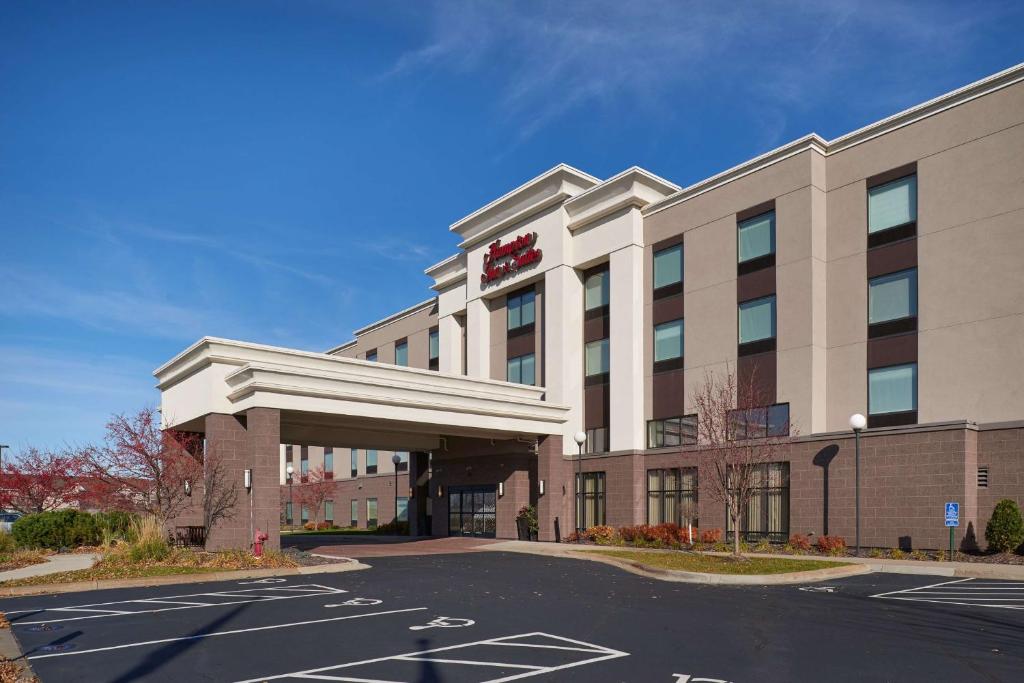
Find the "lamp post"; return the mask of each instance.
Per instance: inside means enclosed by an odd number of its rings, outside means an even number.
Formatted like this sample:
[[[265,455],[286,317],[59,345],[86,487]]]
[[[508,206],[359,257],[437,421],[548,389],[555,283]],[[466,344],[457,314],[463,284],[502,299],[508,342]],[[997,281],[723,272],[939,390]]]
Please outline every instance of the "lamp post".
[[[582,450],[587,438],[585,431],[579,431],[574,435],[574,439],[577,444],[578,448],[577,467],[575,492],[574,509],[577,543],[580,542],[581,533],[582,493]]]
[[[398,510],[398,466],[401,461],[401,458],[396,451],[392,457],[392,462],[394,466],[394,507],[395,513],[394,518],[397,523],[399,515]]]
[[[855,533],[856,555],[858,558],[861,554],[860,523],[860,433],[867,425],[867,421],[864,415],[857,413],[850,417],[849,423],[855,435]]]
[[[286,467],[287,482],[289,487],[289,513],[288,523],[292,526],[294,526],[294,515],[293,492],[293,479],[294,467],[290,462]]]

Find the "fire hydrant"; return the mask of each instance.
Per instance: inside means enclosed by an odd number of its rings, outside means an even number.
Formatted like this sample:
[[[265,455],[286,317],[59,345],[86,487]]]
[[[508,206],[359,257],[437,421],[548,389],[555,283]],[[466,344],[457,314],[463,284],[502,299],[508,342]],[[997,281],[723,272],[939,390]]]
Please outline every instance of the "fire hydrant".
[[[263,553],[263,544],[269,539],[269,535],[258,528],[254,535],[254,546],[253,551],[255,557],[262,557]]]

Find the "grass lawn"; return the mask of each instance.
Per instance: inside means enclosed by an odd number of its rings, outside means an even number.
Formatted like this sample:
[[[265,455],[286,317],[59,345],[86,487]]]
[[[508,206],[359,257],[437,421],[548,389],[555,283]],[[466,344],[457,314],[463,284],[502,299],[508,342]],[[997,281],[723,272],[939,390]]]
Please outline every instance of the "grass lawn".
[[[605,551],[584,551],[590,554],[605,556],[638,563],[655,568],[714,574],[740,574],[744,575],[767,574],[777,574],[844,566],[850,563],[819,560],[784,558],[748,558],[744,560],[737,560],[729,557],[679,552],[647,552],[624,550],[609,550]]]

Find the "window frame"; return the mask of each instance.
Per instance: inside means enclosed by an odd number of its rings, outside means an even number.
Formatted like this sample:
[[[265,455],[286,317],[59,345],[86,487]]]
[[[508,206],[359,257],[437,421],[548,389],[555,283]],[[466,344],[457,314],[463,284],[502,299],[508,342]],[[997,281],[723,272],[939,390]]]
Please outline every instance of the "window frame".
[[[607,477],[604,471],[590,472],[574,473],[576,513],[576,519],[577,531],[581,531],[588,528],[585,524],[587,517],[587,508],[592,505],[594,522],[591,526],[598,526],[606,524],[607,504]],[[595,486],[593,493],[588,493],[586,489],[587,480],[595,480]]]
[[[378,471],[379,454],[377,449],[366,449],[366,458],[365,471],[367,475],[372,474],[376,474]],[[372,459],[372,465],[371,462],[371,453],[373,454]]]
[[[698,437],[697,431],[698,425],[698,414],[688,414],[680,416],[667,418],[652,419],[647,421],[647,449],[692,446],[697,445]],[[668,443],[666,438],[667,432],[666,428],[670,422],[678,422],[677,434],[679,435],[679,443]],[[654,437],[660,424],[660,443],[654,443]],[[684,429],[685,424],[690,424],[692,429]]]
[[[868,368],[866,379],[867,383],[868,428],[916,424],[919,408],[919,363],[915,361],[908,363],[900,363],[878,367]],[[913,406],[911,409],[876,412],[872,410],[871,374],[875,372],[908,367],[913,368],[912,377],[913,385],[911,389],[912,393]]]
[[[911,168],[902,168],[883,174],[873,183],[869,178],[869,183],[865,193],[866,219],[866,232],[869,249],[902,240],[916,237],[919,207],[919,186],[916,165]],[[914,213],[912,220],[873,231],[871,229],[871,201],[872,193],[905,180],[913,177]]]
[[[585,383],[590,384],[598,384],[607,382],[610,375],[610,339],[607,337],[600,339],[584,343],[584,373]],[[600,345],[601,351],[599,355],[603,369],[599,372],[591,372],[589,364],[589,349],[596,345]]]
[[[762,406],[731,409],[728,414],[728,438],[732,441],[740,441],[754,439],[785,438],[789,436],[792,428],[790,406],[789,402],[780,402]],[[785,431],[777,430],[772,433],[772,415],[774,410],[776,415],[785,409]],[[734,426],[736,417],[743,414],[760,418],[759,413],[763,413],[763,421],[754,422],[750,419],[744,420],[742,433],[738,432]],[[752,434],[750,424],[754,424],[759,429],[763,423],[764,429]]]
[[[756,487],[747,508],[741,517],[741,533],[744,541],[751,542],[766,538],[772,542],[783,543],[788,540],[792,523],[792,512],[791,469],[789,461],[777,461],[749,466],[756,468],[763,468],[764,472],[761,476],[762,485]],[[780,516],[785,520],[781,529],[771,530],[771,505],[773,493],[777,493],[779,497]],[[748,517],[755,497],[759,498],[760,524],[760,530],[750,531],[750,521]],[[731,527],[732,521],[723,504],[726,521],[726,540],[731,542],[733,531]],[[775,486],[771,485],[773,470],[779,471],[781,483]]]
[[[428,332],[428,367],[432,370],[438,370],[439,366],[440,345],[439,332],[439,327],[433,327]]]
[[[896,271],[875,276],[867,279],[867,314],[868,334],[869,338],[873,338],[916,331],[918,326],[919,282],[917,265]],[[872,306],[872,283],[887,278],[893,277],[913,273],[913,299],[910,314],[895,318],[872,322],[871,318]]]
[[[507,296],[506,301],[506,326],[507,332],[524,332],[528,329],[532,329],[536,321],[536,292],[532,286],[527,289],[518,291]],[[529,322],[523,322],[523,309],[528,306],[531,313]],[[513,325],[513,310],[517,313],[517,323]]]
[[[583,450],[584,454],[589,454],[606,453],[610,451],[610,429],[608,425],[597,427],[593,427],[585,429],[586,439]],[[602,437],[599,443],[598,436]],[[597,449],[600,444],[600,450]]]
[[[771,208],[752,216],[737,221],[737,265],[741,274],[770,265],[774,265],[777,248],[777,214],[775,209]],[[740,238],[743,228],[765,218],[770,215],[770,251],[746,258],[741,258],[741,248],[742,242]]]
[[[375,529],[379,524],[379,503],[376,497],[366,498],[366,511],[367,529]],[[373,511],[375,514],[372,518],[370,515],[370,507],[372,501],[373,507]]]
[[[359,499],[350,499],[350,526],[353,528],[358,528],[359,520]]]
[[[536,386],[536,353],[532,352],[523,355],[507,359],[506,364],[506,381],[513,383],[521,384],[527,386]],[[522,368],[523,360],[529,358],[533,358],[533,377],[530,383],[522,381]],[[512,377],[513,363],[518,369],[519,379],[513,379]]]
[[[358,465],[359,461],[358,456],[358,448],[350,448],[350,465],[351,477],[354,478],[358,476]]]
[[[409,357],[408,338],[395,341],[395,365],[402,367],[409,367]],[[399,358],[400,350],[404,356],[403,362],[400,362]]]
[[[667,370],[677,369],[682,366],[685,355],[685,318],[677,318],[653,326],[652,335],[652,348],[653,368],[655,373]],[[658,359],[658,331],[675,325],[679,325],[679,355]]]
[[[737,338],[740,355],[745,355],[762,351],[773,350],[778,333],[777,325],[778,321],[778,309],[777,294],[773,293],[768,295],[740,302],[737,305]],[[747,340],[743,340],[743,333],[742,314],[744,310],[750,310],[753,305],[768,301],[772,303],[772,311],[771,332],[770,336]]]
[[[334,479],[334,454],[333,447],[324,447],[324,461],[323,470],[325,479]]]
[[[653,298],[656,299],[677,294],[682,292],[685,275],[684,248],[684,244],[681,240],[653,251],[652,257],[652,286]],[[666,254],[674,250],[678,250],[679,268],[679,279],[658,285],[658,256]]]
[[[684,521],[699,529],[699,473],[697,465],[692,466],[661,468],[649,468],[646,472],[646,520],[649,525],[672,523],[685,528]],[[675,497],[675,512],[674,519],[666,519],[666,500],[670,495]],[[670,472],[674,472],[675,486],[671,488],[666,487],[666,474]],[[658,510],[657,521],[652,516],[652,499],[658,499]],[[658,489],[651,489],[651,473],[657,473]],[[692,477],[693,488],[684,487],[683,483],[686,479],[685,475]],[[683,514],[685,508],[692,511],[693,517],[688,517]]]
[[[584,276],[584,310],[585,314],[596,315],[600,312],[605,312],[609,309],[610,303],[610,271],[607,267],[601,269]],[[596,305],[590,305],[587,298],[588,292],[588,283],[595,278],[601,278],[601,285],[600,290],[601,301]]]

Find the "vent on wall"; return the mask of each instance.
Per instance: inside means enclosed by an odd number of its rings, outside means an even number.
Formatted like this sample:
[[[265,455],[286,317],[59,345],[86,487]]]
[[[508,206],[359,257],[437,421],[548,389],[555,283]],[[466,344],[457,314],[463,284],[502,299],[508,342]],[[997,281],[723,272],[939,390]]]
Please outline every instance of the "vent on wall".
[[[979,467],[977,473],[977,484],[978,488],[988,488],[989,482],[989,467]]]

